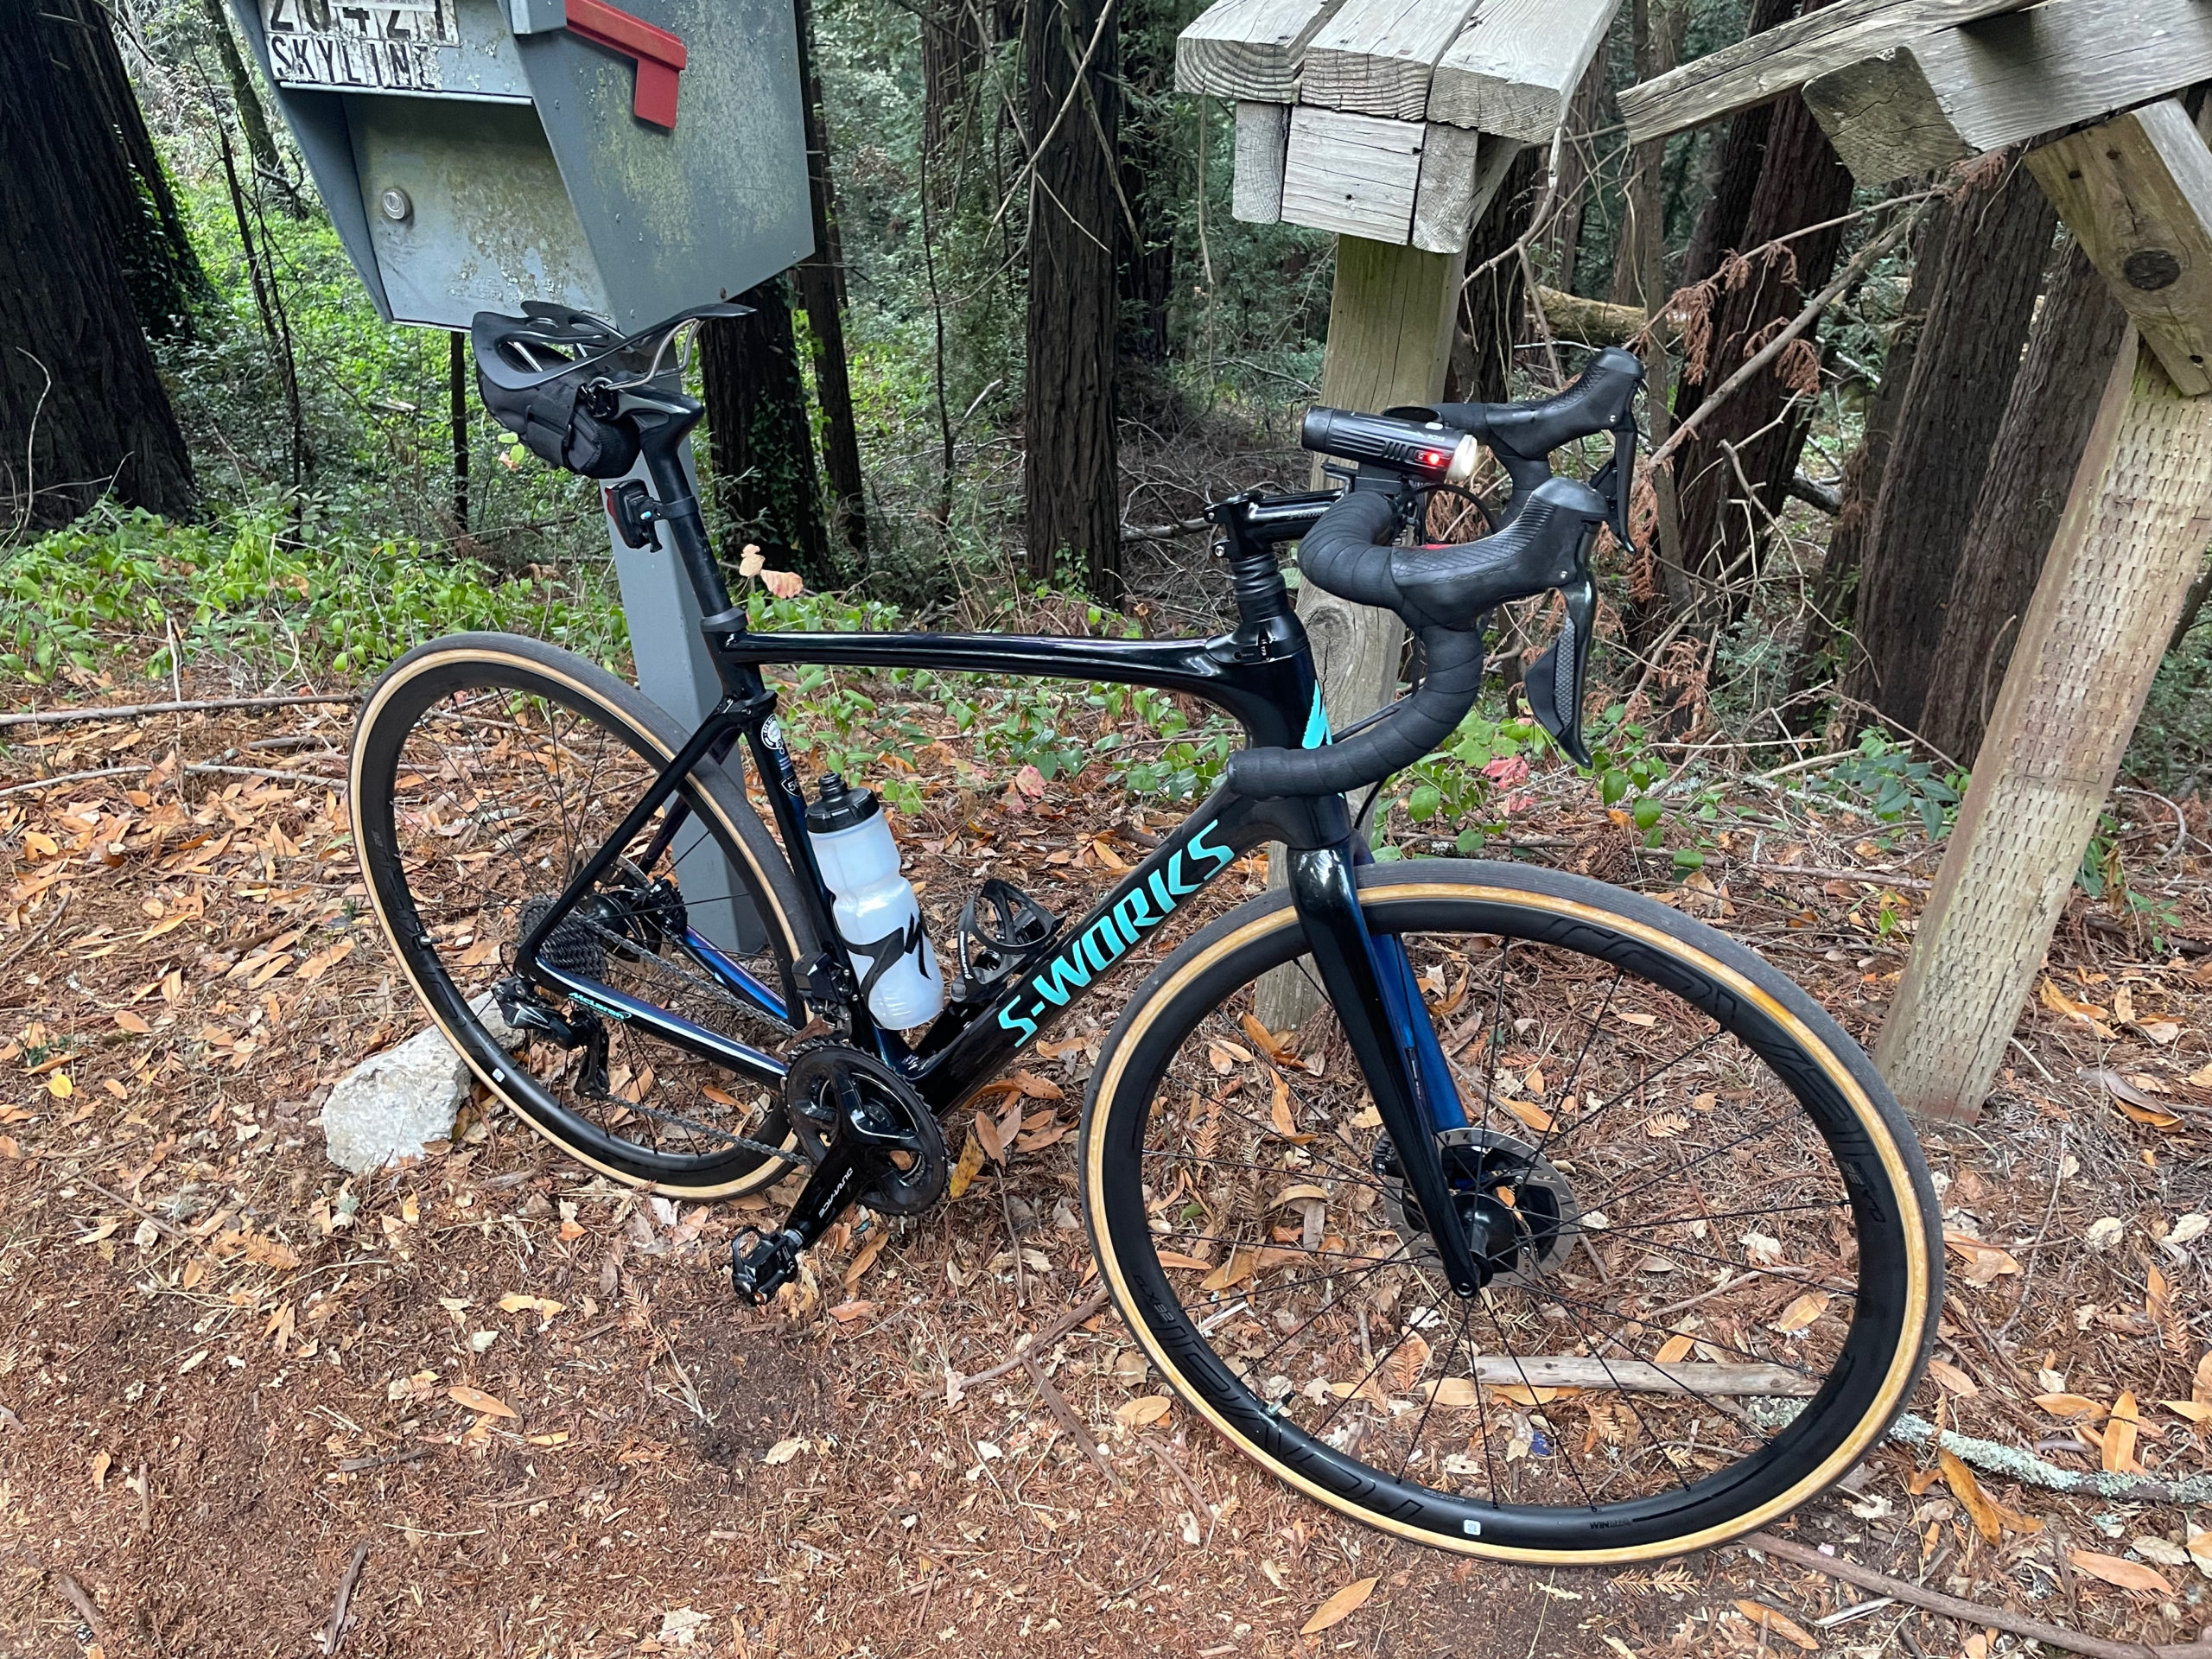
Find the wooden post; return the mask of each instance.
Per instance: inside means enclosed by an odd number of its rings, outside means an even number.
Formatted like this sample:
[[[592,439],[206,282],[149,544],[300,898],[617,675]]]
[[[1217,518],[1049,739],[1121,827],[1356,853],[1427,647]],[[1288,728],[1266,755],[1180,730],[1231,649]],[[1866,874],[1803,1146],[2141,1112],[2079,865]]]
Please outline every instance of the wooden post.
[[[2031,607],[1965,801],[1874,1058],[1903,1105],[1925,1115],[1970,1121],[1990,1088],[2069,892],[2075,868],[2108,791],[2212,525],[2212,399],[2184,397],[2149,347],[2130,346],[2116,366]]]
[[[1449,354],[1453,308],[1464,268],[1465,254],[1438,254],[1340,235],[1319,404],[1374,412],[1398,404],[1425,404],[1440,398]],[[1405,627],[1393,613],[1347,602],[1307,585],[1299,590],[1297,611],[1311,638],[1332,728],[1339,730],[1395,698],[1405,638]],[[1262,983],[1256,1013],[1273,1030],[1297,1026],[1319,1004],[1318,995],[1294,966],[1276,970]],[[1279,848],[1270,855],[1270,883],[1280,886],[1285,874]],[[1317,488],[1322,481],[1318,457],[1313,475]]]
[[[2081,855],[2108,792],[2212,527],[2212,397],[2202,397],[2209,296],[2200,274],[2212,268],[2212,159],[2176,101],[2117,116],[2030,152],[2028,164],[2140,331],[2124,343],[2080,462],[1909,962],[1876,1050],[1876,1062],[1904,1105],[1923,1114],[1970,1121],[1988,1091],[2064,906]]]

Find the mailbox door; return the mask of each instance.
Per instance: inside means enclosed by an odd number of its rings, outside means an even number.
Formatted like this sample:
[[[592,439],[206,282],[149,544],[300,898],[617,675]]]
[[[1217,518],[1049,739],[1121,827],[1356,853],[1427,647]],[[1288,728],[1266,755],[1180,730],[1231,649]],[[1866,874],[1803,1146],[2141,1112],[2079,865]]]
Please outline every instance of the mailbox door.
[[[511,310],[520,298],[548,300],[605,315],[609,295],[534,109],[525,105],[346,94],[344,101],[359,191],[390,316],[395,321],[461,328],[480,309]]]

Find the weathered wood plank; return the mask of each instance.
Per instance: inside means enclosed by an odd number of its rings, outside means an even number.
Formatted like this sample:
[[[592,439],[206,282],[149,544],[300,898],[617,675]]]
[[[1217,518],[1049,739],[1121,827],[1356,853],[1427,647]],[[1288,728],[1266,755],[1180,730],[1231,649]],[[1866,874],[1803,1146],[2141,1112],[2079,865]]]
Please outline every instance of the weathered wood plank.
[[[1874,1054],[1877,1065],[1908,1110],[1971,1120],[1990,1088],[2049,944],[2212,526],[2212,398],[2183,397],[2146,344],[2121,353],[2040,578],[1910,957]]]
[[[2029,151],[2026,163],[2176,384],[2186,395],[2212,393],[2212,155],[2178,99],[2166,99]]]
[[[2019,8],[2031,0],[1837,0],[1834,3],[1622,92],[1618,99],[1630,143],[1638,143],[1707,122],[1780,96],[1810,79],[1935,30]]]
[[[1301,103],[1403,120],[1421,120],[1425,113],[1433,68],[1461,30],[1476,0],[1344,0],[1332,17],[1313,37],[1306,51],[1298,96]]]
[[[1620,0],[1484,0],[1438,63],[1429,89],[1427,118],[1535,143],[1548,143],[1565,119],[1567,105],[1605,38]]]
[[[1474,222],[1486,211],[1516,155],[1525,147],[1517,141],[1461,127],[1432,122],[1427,124],[1409,240],[1413,246],[1430,252],[1452,253],[1465,249]]]
[[[1615,1357],[1493,1355],[1476,1357],[1463,1366],[1473,1380],[1489,1385],[1676,1394],[1689,1393],[1706,1397],[1727,1395],[1811,1396],[1824,1379],[1784,1365],[1683,1362],[1664,1364]],[[1451,1376],[1416,1387],[1422,1394],[1433,1390],[1441,1407],[1474,1404],[1469,1376]]]
[[[1231,211],[1235,219],[1251,223],[1274,223],[1281,219],[1291,107],[1287,105],[1240,100],[1236,105]]]
[[[1281,209],[1283,220],[1402,246],[1408,241],[1427,129],[1421,124],[1301,105],[1292,110]]]
[[[1176,86],[1179,92],[1288,105],[1298,98],[1300,65],[1309,41],[1336,10],[1340,0],[1219,0],[1180,32],[1177,43]]]
[[[1802,88],[1806,101],[1859,184],[1880,185],[2140,103],[2212,76],[2212,8],[2200,0],[2063,0],[2056,3],[1936,32],[1811,80]]]

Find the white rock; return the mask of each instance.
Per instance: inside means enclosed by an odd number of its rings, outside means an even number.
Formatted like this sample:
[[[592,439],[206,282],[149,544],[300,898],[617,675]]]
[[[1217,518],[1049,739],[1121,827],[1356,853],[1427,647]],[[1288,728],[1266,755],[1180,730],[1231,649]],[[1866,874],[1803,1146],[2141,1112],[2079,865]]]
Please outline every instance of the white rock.
[[[448,1136],[471,1088],[471,1072],[439,1029],[432,1027],[365,1061],[334,1087],[321,1116],[330,1160],[356,1174],[383,1168],[402,1159],[422,1155],[428,1142]],[[495,1039],[510,1048],[518,1033],[501,1019],[493,995],[486,991],[470,1005]]]

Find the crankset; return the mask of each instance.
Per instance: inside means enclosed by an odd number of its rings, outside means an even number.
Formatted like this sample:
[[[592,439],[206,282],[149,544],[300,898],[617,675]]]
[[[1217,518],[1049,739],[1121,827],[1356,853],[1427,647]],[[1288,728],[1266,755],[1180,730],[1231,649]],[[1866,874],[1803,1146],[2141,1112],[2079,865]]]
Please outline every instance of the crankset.
[[[732,1243],[732,1281],[740,1297],[763,1304],[797,1274],[798,1256],[852,1204],[887,1214],[917,1214],[942,1198],[949,1179],[949,1160],[939,1126],[926,1102],[889,1065],[855,1047],[831,1040],[807,1044],[793,1054],[785,1080],[785,1111],[795,1135],[815,1168],[781,1229],[771,1234],[749,1226]]]
[[[1526,1141],[1496,1131],[1465,1127],[1437,1135],[1436,1143],[1462,1227],[1487,1283],[1530,1284],[1561,1267],[1580,1229],[1580,1214],[1567,1175]],[[1438,1254],[1426,1219],[1405,1176],[1388,1133],[1377,1137],[1371,1166],[1383,1184],[1385,1205],[1402,1239],[1416,1258],[1434,1259]]]

